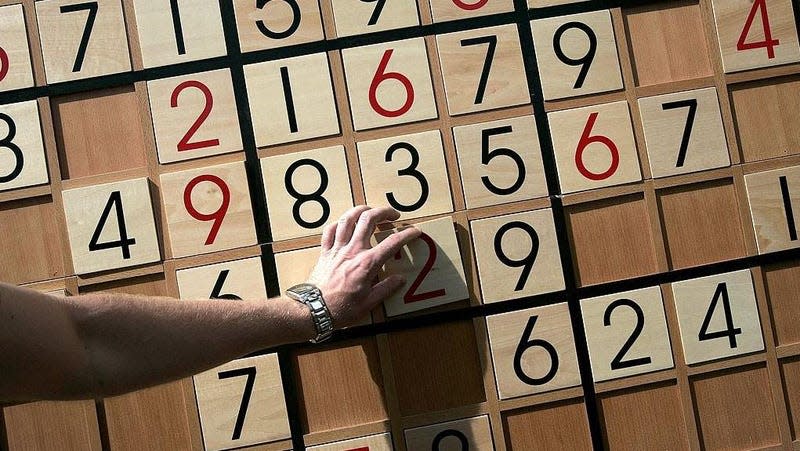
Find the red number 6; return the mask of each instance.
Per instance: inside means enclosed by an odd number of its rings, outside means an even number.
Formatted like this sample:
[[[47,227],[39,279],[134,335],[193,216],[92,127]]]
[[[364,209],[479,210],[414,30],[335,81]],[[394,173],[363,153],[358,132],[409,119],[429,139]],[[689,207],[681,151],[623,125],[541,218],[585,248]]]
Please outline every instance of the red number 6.
[[[396,72],[385,72],[389,61],[393,53],[393,49],[387,49],[383,55],[370,85],[369,90],[369,102],[373,109],[379,114],[385,117],[397,117],[409,111],[414,101],[414,89],[410,80],[403,74]],[[394,110],[389,110],[382,107],[377,100],[377,88],[383,81],[391,79],[399,81],[405,89],[406,95],[405,103],[399,108]]]
[[[214,221],[204,245],[209,245],[213,244],[227,212],[230,202],[230,190],[226,183],[220,178],[214,175],[205,174],[196,177],[189,182],[185,188],[184,193],[184,204],[188,213],[194,218],[200,221]],[[206,214],[199,212],[193,205],[191,196],[195,187],[202,182],[210,182],[216,185],[220,190],[222,194],[222,201],[218,209],[212,213]]]
[[[608,137],[601,135],[590,135],[596,121],[598,113],[593,111],[590,115],[577,147],[575,157],[575,163],[578,170],[583,176],[591,180],[597,181],[606,179],[612,176],[617,170],[619,163],[619,151],[615,143]],[[600,173],[591,172],[585,165],[583,161],[583,154],[587,147],[593,143],[600,143],[606,146],[609,150],[611,154],[611,164],[607,171]]]

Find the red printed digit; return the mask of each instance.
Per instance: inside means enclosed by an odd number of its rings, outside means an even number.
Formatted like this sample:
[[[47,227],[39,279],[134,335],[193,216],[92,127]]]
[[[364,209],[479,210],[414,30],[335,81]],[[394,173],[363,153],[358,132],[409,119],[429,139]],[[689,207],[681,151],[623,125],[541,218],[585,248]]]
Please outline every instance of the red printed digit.
[[[774,47],[779,45],[779,40],[772,38],[767,9],[766,0],[755,0],[751,8],[737,43],[737,50],[741,51],[751,49],[766,48],[769,60],[775,57]],[[764,34],[764,40],[753,42],[745,42],[748,36],[757,11],[760,11],[762,26]]]
[[[434,266],[437,256],[437,246],[431,237],[424,233],[420,235],[420,239],[427,244],[429,252],[427,259],[420,272],[405,294],[403,300],[407,304],[432,299],[446,295],[446,289],[440,289],[422,293],[416,293],[422,283]],[[399,251],[394,257],[397,261],[402,258],[402,255]]]
[[[413,104],[414,100],[414,89],[410,80],[403,74],[396,72],[385,72],[389,61],[393,53],[393,49],[387,49],[384,53],[369,87],[369,100],[370,104],[375,111],[382,116],[387,117],[397,117],[409,111]],[[380,84],[387,80],[395,80],[400,82],[404,87],[406,94],[406,98],[405,102],[400,108],[392,110],[384,108],[379,102],[377,98],[377,90]]]
[[[212,139],[194,142],[190,141],[199,128],[209,116],[213,107],[213,97],[209,88],[204,84],[195,80],[189,80],[181,83],[174,89],[171,95],[171,107],[174,108],[178,107],[178,99],[181,92],[186,89],[191,88],[199,89],[203,93],[205,100],[204,108],[198,117],[177,145],[177,151],[187,151],[216,146],[220,144],[219,139]]]
[[[601,135],[591,135],[592,130],[596,121],[598,114],[597,112],[592,112],[584,129],[575,154],[575,163],[578,170],[584,177],[595,181],[604,180],[612,176],[617,170],[619,163],[619,152],[615,143],[608,137]],[[583,154],[587,147],[593,143],[600,143],[606,146],[609,150],[611,154],[611,164],[607,171],[600,173],[591,172],[585,165],[583,161]]]
[[[194,218],[200,221],[214,221],[204,245],[210,245],[214,243],[230,204],[230,190],[227,184],[220,178],[214,175],[206,174],[195,177],[189,182],[184,191],[184,204],[189,214]],[[203,182],[209,182],[214,184],[219,188],[222,195],[222,200],[218,209],[210,214],[200,213],[194,206],[192,202],[192,193],[196,186]]]
[[[370,451],[370,449],[368,446],[364,446],[366,447],[352,448],[344,451]]]
[[[0,81],[4,80],[9,70],[9,60],[7,52],[0,46]]]
[[[461,9],[470,11],[479,9],[487,4],[489,0],[480,0],[474,3],[467,3],[461,0],[452,0],[455,5]]]

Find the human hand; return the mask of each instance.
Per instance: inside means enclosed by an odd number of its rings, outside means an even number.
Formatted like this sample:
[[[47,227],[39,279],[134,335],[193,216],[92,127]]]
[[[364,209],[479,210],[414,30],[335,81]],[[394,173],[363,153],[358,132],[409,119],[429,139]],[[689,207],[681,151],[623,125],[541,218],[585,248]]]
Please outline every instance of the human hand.
[[[400,213],[389,207],[372,208],[367,206],[358,206],[349,210],[336,222],[325,227],[321,241],[321,255],[309,279],[309,283],[315,284],[321,291],[336,328],[349,327],[365,316],[381,302],[402,286],[406,282],[402,276],[392,275],[378,282],[378,272],[387,260],[392,257],[405,245],[419,236],[421,232],[413,226],[391,235],[373,248],[370,239],[377,225],[383,222],[398,220]]]

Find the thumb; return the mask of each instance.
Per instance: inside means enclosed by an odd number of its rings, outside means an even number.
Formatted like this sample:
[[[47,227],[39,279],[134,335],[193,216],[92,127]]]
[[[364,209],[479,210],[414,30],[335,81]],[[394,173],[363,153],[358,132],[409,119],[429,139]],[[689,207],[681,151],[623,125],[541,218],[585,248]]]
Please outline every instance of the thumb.
[[[373,307],[380,303],[390,296],[403,286],[406,281],[404,277],[400,275],[392,275],[382,280],[373,286],[371,291],[367,298],[368,304]]]

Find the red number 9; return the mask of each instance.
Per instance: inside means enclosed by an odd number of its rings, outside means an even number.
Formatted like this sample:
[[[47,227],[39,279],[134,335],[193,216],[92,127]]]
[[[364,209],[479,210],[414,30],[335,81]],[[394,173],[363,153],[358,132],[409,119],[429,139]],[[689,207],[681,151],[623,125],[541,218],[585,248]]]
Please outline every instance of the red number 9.
[[[194,218],[200,221],[214,221],[204,245],[209,245],[213,244],[227,212],[230,202],[230,190],[226,183],[220,178],[214,175],[206,174],[195,177],[189,182],[184,191],[184,204],[188,213]],[[203,182],[209,182],[214,184],[219,188],[222,195],[222,201],[218,209],[212,213],[208,214],[199,212],[194,206],[192,202],[192,193],[196,186]]]
[[[9,60],[7,52],[0,46],[0,81],[4,80],[9,70]]]

